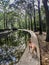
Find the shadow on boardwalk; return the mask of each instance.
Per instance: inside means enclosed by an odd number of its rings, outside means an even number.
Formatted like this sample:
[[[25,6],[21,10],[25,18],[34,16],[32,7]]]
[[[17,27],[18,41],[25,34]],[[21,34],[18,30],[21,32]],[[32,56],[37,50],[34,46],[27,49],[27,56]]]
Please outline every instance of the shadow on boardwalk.
[[[38,54],[38,58],[33,57],[32,59],[32,55],[28,52],[29,50],[27,45],[27,47],[23,55],[20,60],[16,65],[40,65],[40,54],[39,50],[38,41],[36,36],[34,32],[30,30],[20,29],[19,30],[25,31],[29,33],[30,33],[32,41],[36,44],[37,48],[37,54],[38,52],[37,56]]]

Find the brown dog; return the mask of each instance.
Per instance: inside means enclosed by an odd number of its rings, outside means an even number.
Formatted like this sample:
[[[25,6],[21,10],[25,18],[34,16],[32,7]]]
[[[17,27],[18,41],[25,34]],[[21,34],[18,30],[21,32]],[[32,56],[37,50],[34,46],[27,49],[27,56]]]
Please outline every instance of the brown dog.
[[[32,42],[30,37],[29,42],[29,53],[31,49],[33,51],[31,52],[33,56],[33,53],[35,55],[36,54],[37,56],[37,48],[35,44],[33,43]]]

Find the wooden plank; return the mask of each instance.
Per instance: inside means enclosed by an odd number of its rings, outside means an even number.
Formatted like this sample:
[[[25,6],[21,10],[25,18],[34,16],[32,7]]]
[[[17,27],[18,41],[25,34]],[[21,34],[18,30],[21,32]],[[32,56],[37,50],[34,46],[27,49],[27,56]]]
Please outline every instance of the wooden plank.
[[[8,36],[12,31],[13,30],[9,31],[0,32],[0,38],[2,38]]]
[[[0,29],[0,38],[8,36],[9,34],[18,30],[17,28],[13,28],[11,29]]]

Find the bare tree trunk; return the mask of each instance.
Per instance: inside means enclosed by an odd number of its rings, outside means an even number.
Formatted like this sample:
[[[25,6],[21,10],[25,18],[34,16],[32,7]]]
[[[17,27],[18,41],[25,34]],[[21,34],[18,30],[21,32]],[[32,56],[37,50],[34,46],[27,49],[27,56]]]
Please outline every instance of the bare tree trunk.
[[[32,31],[33,29],[32,19],[32,15],[30,15],[30,27]]]
[[[40,5],[40,0],[38,0],[38,7],[39,19],[39,26],[40,26],[39,30],[39,34],[42,34],[42,25],[41,16]]]
[[[27,12],[25,15],[25,27],[27,30]]]
[[[28,24],[29,31],[31,26],[30,21],[30,16],[28,14],[28,20],[29,26]]]
[[[6,29],[7,27],[7,12],[6,14]]]
[[[46,41],[49,42],[49,12],[47,2],[49,0],[43,0],[44,8],[45,8],[46,20],[46,26],[47,32],[46,30],[47,34],[46,37]]]
[[[5,11],[4,13],[4,30],[5,28]]]
[[[33,0],[33,4],[34,10],[34,32],[36,32],[36,26],[35,15],[35,9],[34,5],[35,7],[34,1],[35,0]]]
[[[36,33],[36,26],[35,15],[35,7],[34,9],[34,30]]]

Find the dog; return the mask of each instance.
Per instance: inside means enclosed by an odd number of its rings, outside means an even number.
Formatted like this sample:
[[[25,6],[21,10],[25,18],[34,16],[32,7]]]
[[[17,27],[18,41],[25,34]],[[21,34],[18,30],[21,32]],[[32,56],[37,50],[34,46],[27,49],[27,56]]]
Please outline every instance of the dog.
[[[29,51],[32,55],[32,58],[34,54],[35,55],[37,56],[37,48],[35,44],[30,40],[32,39],[29,39]]]

